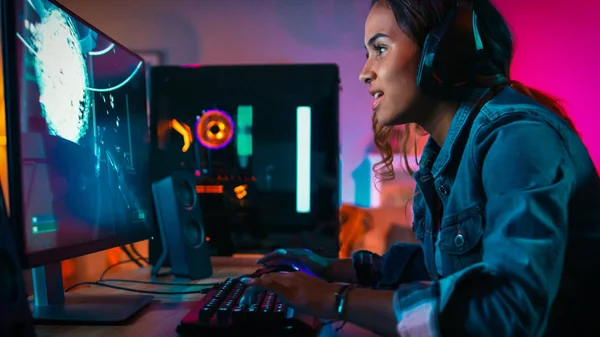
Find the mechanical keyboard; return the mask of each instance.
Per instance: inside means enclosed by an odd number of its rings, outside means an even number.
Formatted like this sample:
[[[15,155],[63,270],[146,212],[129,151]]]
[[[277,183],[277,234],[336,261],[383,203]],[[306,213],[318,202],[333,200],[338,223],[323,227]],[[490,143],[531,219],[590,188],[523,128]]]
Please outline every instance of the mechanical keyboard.
[[[281,302],[275,293],[264,291],[258,294],[256,302],[250,305],[243,305],[239,302],[248,286],[237,278],[230,278],[223,282],[216,284],[180,322],[176,332],[182,336],[225,336],[229,337],[244,336],[317,336],[322,323],[316,318],[299,314]]]

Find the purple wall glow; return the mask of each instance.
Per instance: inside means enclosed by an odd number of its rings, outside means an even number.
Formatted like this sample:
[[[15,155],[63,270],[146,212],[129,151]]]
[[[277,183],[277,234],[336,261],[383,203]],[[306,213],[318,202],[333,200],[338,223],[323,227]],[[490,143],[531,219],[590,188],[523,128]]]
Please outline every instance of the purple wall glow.
[[[370,120],[370,99],[366,86],[358,82],[358,74],[364,62],[363,37],[364,20],[368,12],[370,0],[263,0],[259,1],[237,0],[172,0],[119,0],[61,0],[64,4],[108,34],[134,50],[161,50],[167,53],[167,62],[173,64],[186,64],[317,63],[330,62],[340,64],[343,89],[341,96],[341,125],[343,202],[353,203],[356,199],[355,184],[351,174],[363,161],[371,137]],[[600,3],[594,0],[578,0],[567,3],[560,0],[495,0],[515,31],[517,50],[512,77],[524,83],[549,92],[564,100],[596,163],[600,165],[600,133],[594,132],[600,118],[598,84],[600,69],[596,62],[600,57],[600,48],[596,45],[598,30],[596,14],[600,9]]]
[[[600,164],[600,134],[597,129],[600,124],[600,97],[598,81],[600,77],[600,67],[597,62],[600,58],[600,49],[594,41],[598,41],[597,35],[600,31],[595,15],[600,9],[600,2],[592,0],[579,0],[570,2],[568,6],[558,0],[545,0],[514,1],[499,0],[494,1],[510,23],[516,37],[516,52],[512,72],[512,77],[534,87],[548,92],[563,100],[570,115],[579,130],[595,161],[597,168]]]

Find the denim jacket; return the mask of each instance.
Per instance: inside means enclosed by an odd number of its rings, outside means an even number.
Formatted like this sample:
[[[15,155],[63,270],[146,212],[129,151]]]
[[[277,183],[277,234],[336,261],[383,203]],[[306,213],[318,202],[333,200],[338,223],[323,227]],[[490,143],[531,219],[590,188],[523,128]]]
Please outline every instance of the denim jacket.
[[[462,105],[453,119],[446,140],[441,148],[430,139],[423,152],[419,170],[413,175],[417,185],[413,206],[414,218],[413,229],[421,245],[396,244],[383,256],[381,277],[378,287],[396,289],[394,303],[398,320],[398,333],[408,336],[577,336],[600,335],[596,314],[600,303],[600,179],[587,150],[577,134],[559,116],[507,86],[479,109],[471,102]]]

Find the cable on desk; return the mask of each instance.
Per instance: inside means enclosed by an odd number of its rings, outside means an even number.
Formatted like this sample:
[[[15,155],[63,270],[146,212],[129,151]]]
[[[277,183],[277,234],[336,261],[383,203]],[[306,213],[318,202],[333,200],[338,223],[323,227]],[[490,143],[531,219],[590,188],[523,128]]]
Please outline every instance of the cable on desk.
[[[147,284],[165,286],[206,286],[206,287],[215,285],[215,283],[205,284],[198,284],[190,283],[186,284],[180,283],[159,282],[143,281],[134,280],[116,279],[112,279],[108,280],[104,279],[107,273],[113,268],[119,265],[134,262],[133,260],[124,260],[113,264],[107,267],[103,272],[97,282],[121,282],[130,283]],[[167,272],[165,273],[161,273],[156,276],[167,276],[171,274]],[[145,258],[141,258],[137,260],[144,259]]]
[[[139,266],[141,269],[143,266],[143,264],[138,261],[143,260],[142,258],[135,258],[126,245],[122,245],[124,246],[120,246],[121,250],[128,256],[129,260],[133,262]]]
[[[144,284],[164,286],[176,286],[193,287],[197,286],[198,287],[213,287],[218,283],[186,283],[164,282],[160,282],[144,281],[138,280],[116,279],[102,279],[96,282],[118,282],[129,283]]]
[[[161,286],[184,286],[189,287],[193,286],[204,287],[212,287],[217,283],[208,283],[202,284],[186,283],[164,282],[157,282],[136,280],[116,279],[104,279],[107,273],[113,268],[119,265],[134,262],[133,260],[123,260],[108,266],[103,272],[97,282],[83,282],[77,283],[66,289],[65,292],[72,290],[72,289],[82,285],[95,285],[128,291],[139,292],[145,292],[136,289],[121,287],[104,283],[107,282],[119,282],[126,283],[145,284]],[[149,292],[147,293],[169,295],[206,293],[207,288],[199,291],[185,292]]]
[[[129,259],[127,260],[123,260],[108,266],[103,272],[100,277],[99,281],[102,281],[105,275],[113,268],[120,265],[128,263],[135,263],[140,266],[142,265],[136,262],[141,259],[133,260]]]
[[[147,264],[149,264],[149,262],[148,258],[145,257],[140,254],[135,247],[135,243],[134,245],[133,243],[129,245],[131,250],[136,257],[141,259]]]
[[[195,291],[166,292],[160,291],[153,291],[136,289],[117,286],[112,285],[100,282],[79,282],[65,289],[65,292],[68,292],[73,289],[85,285],[92,285],[110,288],[120,290],[139,293],[159,295],[176,295],[197,294],[201,294],[202,292],[201,290]]]

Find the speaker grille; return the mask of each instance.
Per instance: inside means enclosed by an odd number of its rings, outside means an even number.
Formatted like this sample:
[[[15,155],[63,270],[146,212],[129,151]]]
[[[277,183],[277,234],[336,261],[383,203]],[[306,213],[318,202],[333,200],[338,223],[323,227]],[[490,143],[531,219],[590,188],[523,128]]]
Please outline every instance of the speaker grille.
[[[192,186],[189,182],[184,180],[180,180],[174,186],[176,197],[185,209],[190,210],[195,207],[197,197],[196,196],[195,186]]]
[[[190,219],[186,224],[184,228],[185,236],[188,243],[189,244],[194,247],[198,247],[204,243],[205,239],[205,234],[203,226],[195,219]]]

